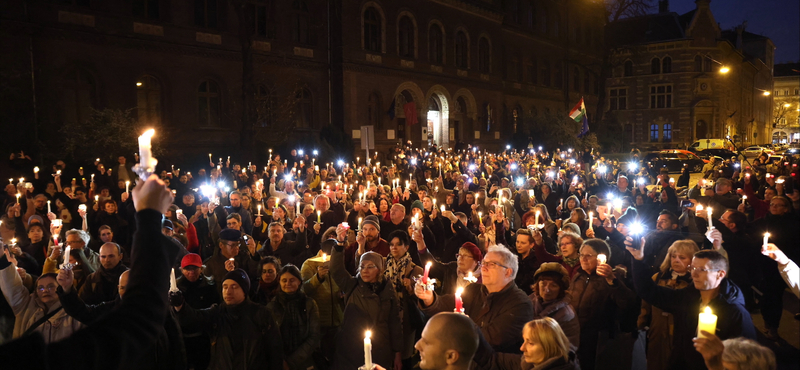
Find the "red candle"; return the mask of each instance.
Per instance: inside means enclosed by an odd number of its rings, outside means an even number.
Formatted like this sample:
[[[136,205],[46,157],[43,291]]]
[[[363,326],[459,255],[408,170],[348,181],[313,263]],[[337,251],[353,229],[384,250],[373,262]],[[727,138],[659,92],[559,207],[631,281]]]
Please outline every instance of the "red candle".
[[[462,313],[463,309],[463,301],[461,296],[463,292],[463,287],[459,287],[456,291],[455,296],[455,312],[460,313]]]
[[[432,264],[432,262],[427,262],[425,267],[422,279],[422,283],[424,284],[428,284],[428,281],[429,271]]]

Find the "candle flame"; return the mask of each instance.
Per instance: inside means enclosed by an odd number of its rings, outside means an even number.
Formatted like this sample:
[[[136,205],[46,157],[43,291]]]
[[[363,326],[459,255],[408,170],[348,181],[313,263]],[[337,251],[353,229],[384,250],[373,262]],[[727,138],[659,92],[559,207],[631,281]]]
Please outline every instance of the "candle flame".
[[[712,312],[709,306],[706,306],[704,310],[704,313],[707,314],[712,314]]]
[[[149,138],[153,137],[155,133],[154,129],[150,129],[146,131],[142,134],[143,137],[147,137]]]
[[[702,204],[698,204],[696,207],[697,212],[698,211],[702,211],[704,208]]]
[[[769,238],[771,235],[769,232],[767,232],[763,235],[765,235],[765,237]]]
[[[458,287],[455,293],[456,296],[460,297],[462,295],[464,288],[462,287]]]
[[[367,339],[371,338],[371,334],[372,334],[370,330],[367,330],[365,333],[365,339]]]
[[[432,261],[431,263],[430,261],[426,263],[426,268],[430,268],[432,265]]]

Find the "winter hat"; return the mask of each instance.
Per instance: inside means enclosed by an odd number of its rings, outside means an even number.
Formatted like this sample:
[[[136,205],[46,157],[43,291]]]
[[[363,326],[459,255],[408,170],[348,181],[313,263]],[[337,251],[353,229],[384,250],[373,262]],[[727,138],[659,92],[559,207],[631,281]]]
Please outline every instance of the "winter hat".
[[[418,200],[415,200],[411,205],[411,209],[417,208],[421,211],[420,212],[424,214],[424,209],[422,201]]]
[[[466,242],[460,247],[470,252],[474,260],[478,262],[482,261],[482,257],[483,257],[481,250],[475,244],[470,242]]]
[[[361,265],[366,261],[372,262],[378,267],[381,272],[384,270],[384,258],[379,254],[375,252],[370,251],[361,255],[359,266],[359,271]]]
[[[37,215],[33,215],[29,217],[28,221],[28,225],[31,225],[35,223],[43,224],[43,219],[41,216]]]
[[[364,226],[368,224],[374,226],[380,233],[380,223],[378,218],[374,215],[370,215],[370,216],[365,217],[361,224],[362,230]]]
[[[226,280],[233,280],[242,288],[246,295],[250,292],[250,279],[245,271],[240,268],[234,270],[227,273],[223,279],[223,283]]]
[[[220,240],[231,241],[239,241],[240,237],[242,236],[240,231],[235,229],[226,229],[228,228],[221,230],[219,233],[219,238]]]
[[[538,270],[534,274],[534,281],[537,283],[539,279],[549,278],[556,282],[561,288],[561,292],[565,292],[570,286],[570,279],[567,271],[560,263],[554,262],[548,262],[542,264]]]
[[[581,235],[581,231],[579,226],[577,224],[571,223],[567,223],[563,225],[562,230],[572,232],[576,234]]]

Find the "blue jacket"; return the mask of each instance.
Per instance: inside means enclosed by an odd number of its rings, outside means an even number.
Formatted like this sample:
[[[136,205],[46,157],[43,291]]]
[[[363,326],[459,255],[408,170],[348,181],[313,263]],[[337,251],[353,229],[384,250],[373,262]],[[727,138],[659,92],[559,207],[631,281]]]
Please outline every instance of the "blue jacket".
[[[692,339],[696,337],[699,314],[702,310],[700,292],[692,284],[683,289],[675,290],[657,285],[651,278],[652,273],[649,267],[642,261],[632,260],[634,286],[637,294],[648,303],[666,312],[673,314],[675,323],[673,339],[673,349],[669,361],[669,368],[692,369],[705,369],[705,363],[699,352],[694,348]],[[716,335],[723,340],[739,337],[744,337],[755,340],[756,334],[750,314],[744,307],[745,301],[740,289],[730,279],[724,278],[719,287],[719,295],[712,300],[708,305],[717,317]]]

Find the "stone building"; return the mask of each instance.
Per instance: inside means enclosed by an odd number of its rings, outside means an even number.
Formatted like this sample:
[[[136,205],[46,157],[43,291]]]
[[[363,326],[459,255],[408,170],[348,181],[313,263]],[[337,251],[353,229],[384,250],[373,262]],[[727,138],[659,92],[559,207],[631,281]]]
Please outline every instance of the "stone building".
[[[774,76],[774,89],[773,93],[774,105],[772,125],[772,143],[796,143],[800,142],[800,63],[788,63],[775,65]]]
[[[374,125],[376,144],[382,149],[401,141],[452,146],[458,141],[496,148],[505,145],[527,118],[547,113],[564,115],[583,95],[590,113],[595,109],[603,41],[604,12],[589,6],[579,14],[567,12],[560,0],[412,0],[400,2],[381,0],[251,0],[136,0],[132,1],[54,0],[27,2],[5,2],[1,5],[0,42],[4,47],[7,70],[29,76],[19,89],[20,121],[34,122],[35,141],[47,142],[62,124],[86,119],[90,108],[134,109],[140,122],[161,124],[171,131],[172,147],[184,155],[212,152],[229,152],[254,139],[259,154],[268,146],[298,142],[314,144],[326,127],[353,138],[357,147],[359,126]],[[252,75],[244,72],[248,61],[252,60]]]
[[[771,131],[769,127],[772,115],[772,71],[774,46],[769,38],[747,32],[744,25],[728,31],[721,30],[709,8],[710,0],[695,0],[696,8],[685,14],[670,13],[667,0],[661,0],[659,4],[659,13],[621,20],[608,25],[606,38],[612,50],[613,73],[606,83],[608,100],[607,107],[623,125],[626,143],[645,148],[686,148],[697,140],[729,137],[741,146],[762,141]]]

